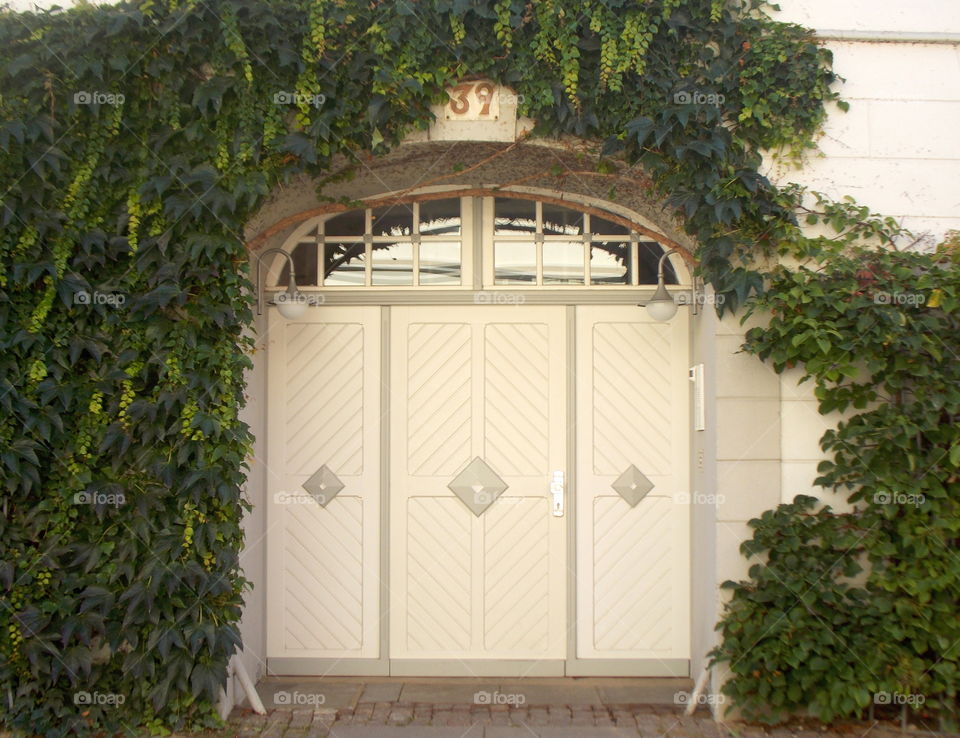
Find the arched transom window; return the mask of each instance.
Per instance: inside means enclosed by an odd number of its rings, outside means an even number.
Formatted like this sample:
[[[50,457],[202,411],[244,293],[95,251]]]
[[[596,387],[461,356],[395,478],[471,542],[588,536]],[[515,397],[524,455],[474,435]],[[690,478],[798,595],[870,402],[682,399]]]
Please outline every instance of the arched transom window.
[[[423,287],[440,289],[593,287],[613,289],[657,284],[657,264],[665,249],[660,243],[611,218],[543,201],[506,197],[453,197],[353,210],[314,218],[301,225],[283,246],[293,257],[297,285],[328,290]],[[289,277],[288,267],[277,261],[272,284],[285,287]],[[666,284],[678,284],[677,273],[668,260],[665,270]]]

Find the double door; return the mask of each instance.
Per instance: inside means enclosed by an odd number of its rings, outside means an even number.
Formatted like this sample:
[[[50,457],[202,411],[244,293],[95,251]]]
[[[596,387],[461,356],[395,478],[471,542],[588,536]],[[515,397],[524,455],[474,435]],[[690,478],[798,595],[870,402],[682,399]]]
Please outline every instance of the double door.
[[[323,673],[516,676],[609,673],[662,674],[682,671],[689,654],[688,506],[683,501],[687,477],[686,316],[670,324],[651,324],[637,307],[497,306],[401,307],[319,307],[297,322],[272,318],[268,351],[268,657],[274,673]]]

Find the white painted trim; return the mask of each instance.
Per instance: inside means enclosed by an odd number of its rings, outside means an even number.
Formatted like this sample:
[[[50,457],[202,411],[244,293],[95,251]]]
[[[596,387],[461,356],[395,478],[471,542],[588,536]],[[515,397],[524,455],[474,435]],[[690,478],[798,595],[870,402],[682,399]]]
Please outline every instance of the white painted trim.
[[[870,43],[913,43],[936,44],[960,44],[960,33],[920,32],[887,31],[869,30],[844,30],[824,29],[815,31],[816,36],[822,39],[829,40]]]
[[[326,306],[351,305],[582,305],[644,305],[653,295],[655,288],[607,287],[544,289],[511,289],[508,285],[478,290],[436,290],[424,288],[394,289],[379,289],[375,287],[346,291],[300,287],[302,293],[322,295],[321,309]],[[668,291],[689,306],[693,301],[693,290],[680,286],[667,286]],[[276,288],[268,290],[268,294],[284,290]]]

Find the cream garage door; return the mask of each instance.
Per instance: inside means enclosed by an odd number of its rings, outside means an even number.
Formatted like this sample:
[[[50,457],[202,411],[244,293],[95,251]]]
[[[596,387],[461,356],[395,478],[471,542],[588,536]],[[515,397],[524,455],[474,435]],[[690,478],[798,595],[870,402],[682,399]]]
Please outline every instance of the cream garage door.
[[[390,610],[390,653],[392,674],[529,675],[562,674],[567,642],[565,517],[553,515],[550,487],[556,473],[565,470],[566,360],[564,307],[460,306],[454,307],[396,307],[391,310],[391,337]]]
[[[340,666],[354,659],[376,659],[380,654],[379,630],[380,602],[380,307],[344,308],[309,309],[302,318],[287,322],[272,309],[269,313],[268,351],[267,516],[267,653],[278,673],[290,673],[302,659],[328,660]],[[307,665],[307,673],[323,673]]]
[[[577,307],[577,474],[576,497],[577,579],[577,652],[579,673],[624,673],[640,675],[686,675],[690,627],[688,383],[688,311],[682,310],[668,323],[656,323],[637,307],[583,306]],[[604,660],[609,665],[591,670],[589,660]],[[633,662],[614,670],[609,660]]]

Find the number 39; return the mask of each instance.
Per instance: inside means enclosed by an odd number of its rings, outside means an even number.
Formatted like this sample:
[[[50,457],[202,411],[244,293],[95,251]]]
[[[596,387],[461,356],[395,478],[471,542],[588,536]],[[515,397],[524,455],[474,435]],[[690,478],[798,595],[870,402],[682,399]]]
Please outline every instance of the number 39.
[[[465,83],[455,86],[452,91],[450,105],[451,111],[457,115],[466,115],[470,109],[470,93],[472,92],[480,104],[479,116],[484,116],[489,114],[491,102],[495,86],[487,82],[480,83]]]

